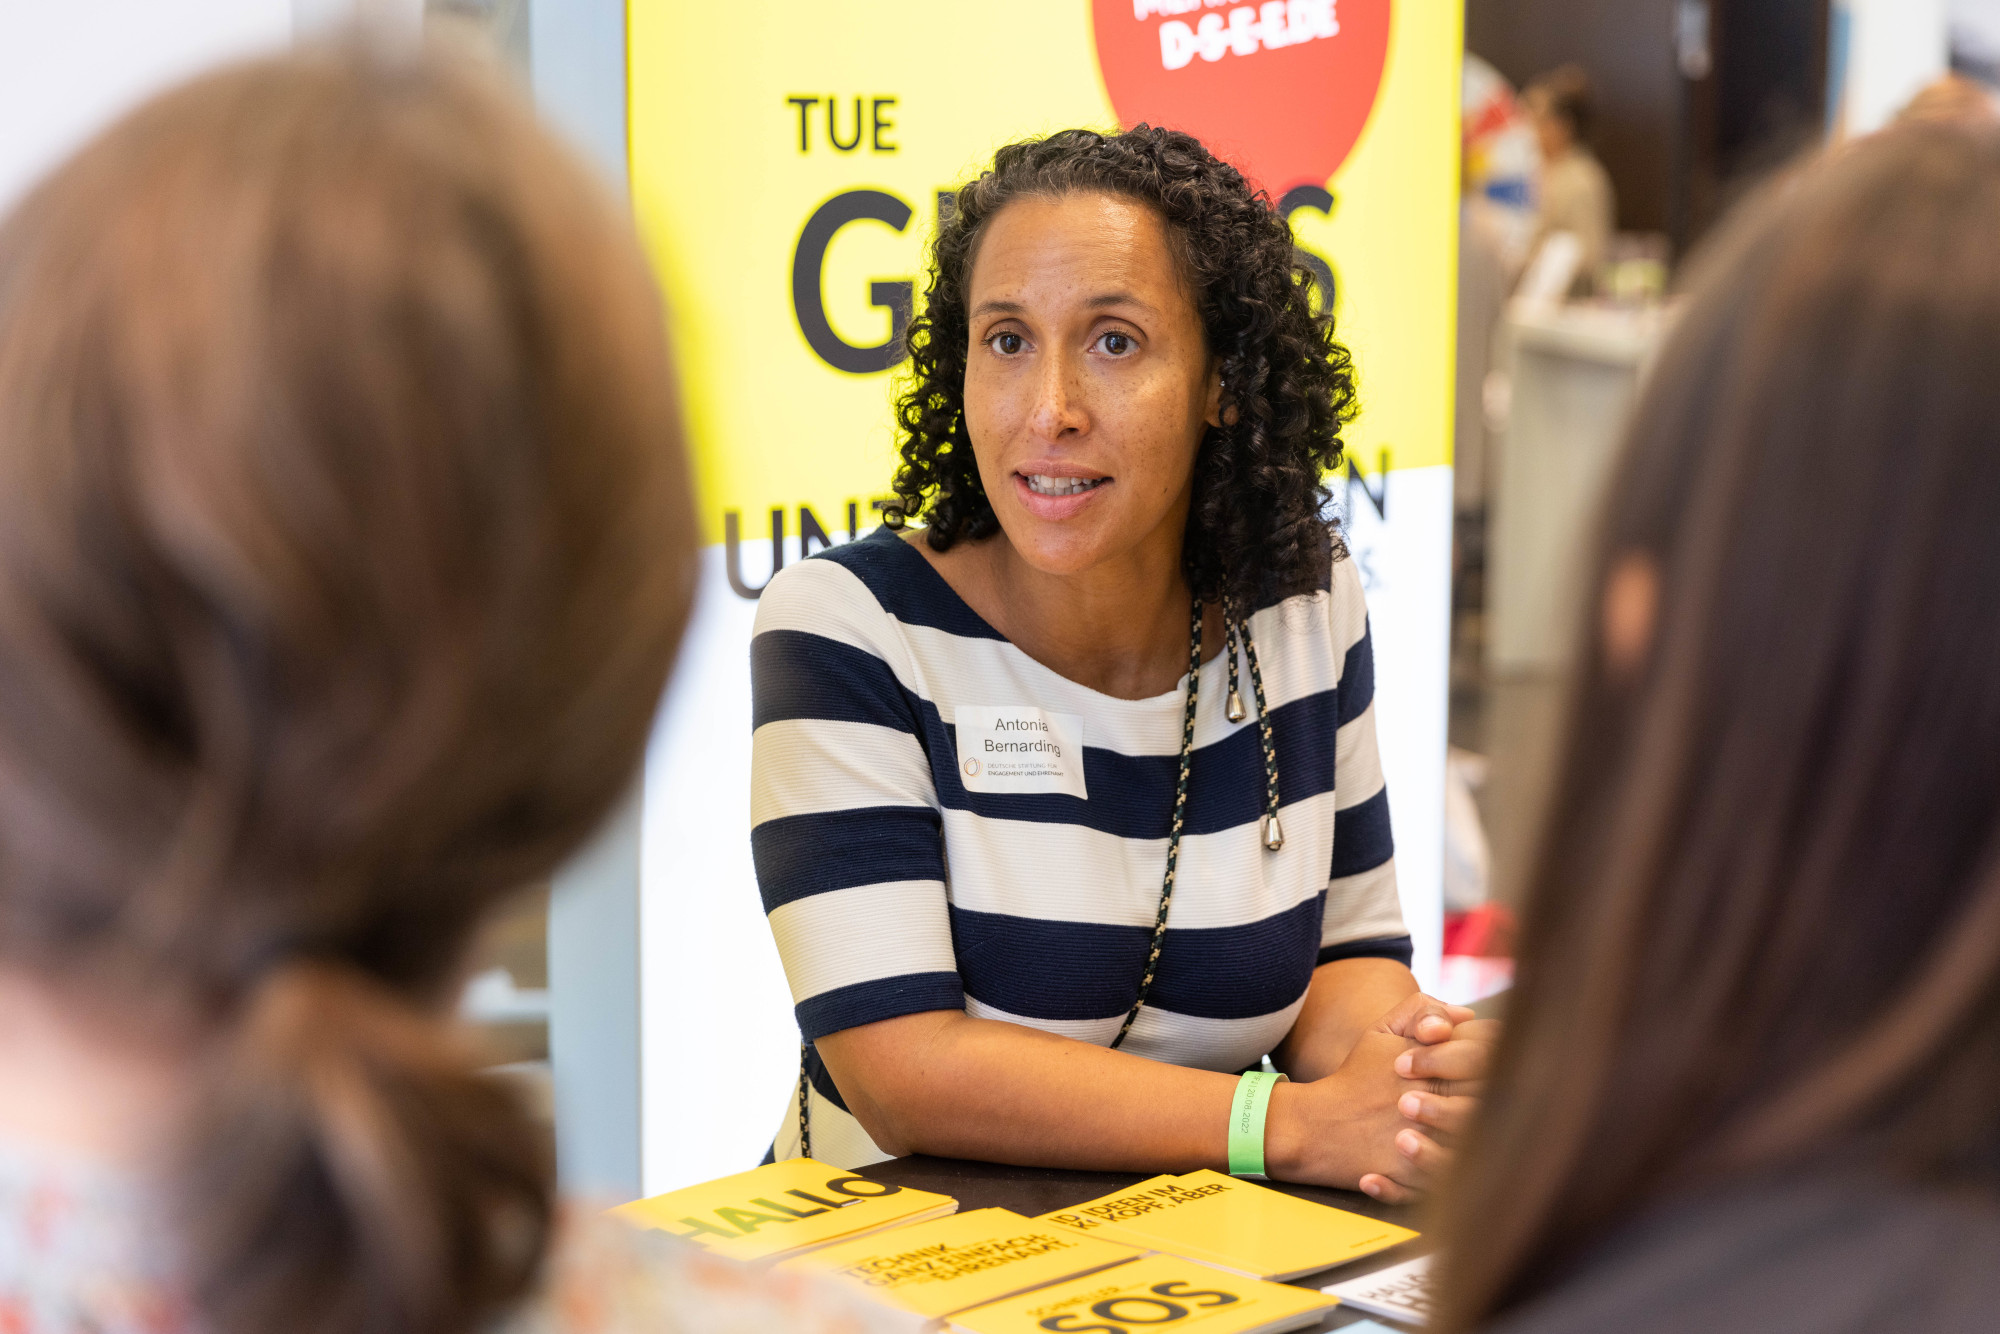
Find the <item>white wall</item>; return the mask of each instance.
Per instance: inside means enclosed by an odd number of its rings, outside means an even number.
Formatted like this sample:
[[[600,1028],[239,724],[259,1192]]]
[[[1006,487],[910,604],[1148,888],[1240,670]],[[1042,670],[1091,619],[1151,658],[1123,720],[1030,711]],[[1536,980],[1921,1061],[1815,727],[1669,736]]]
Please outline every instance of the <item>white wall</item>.
[[[1841,91],[1841,123],[1846,135],[1864,134],[1882,126],[1920,90],[1948,70],[1948,0],[1839,0],[1835,7],[1836,32],[1846,15],[1845,68],[1831,71]]]
[[[206,66],[289,42],[293,29],[293,0],[18,0],[0,7],[0,209],[6,208],[41,175],[103,125],[146,96]]]

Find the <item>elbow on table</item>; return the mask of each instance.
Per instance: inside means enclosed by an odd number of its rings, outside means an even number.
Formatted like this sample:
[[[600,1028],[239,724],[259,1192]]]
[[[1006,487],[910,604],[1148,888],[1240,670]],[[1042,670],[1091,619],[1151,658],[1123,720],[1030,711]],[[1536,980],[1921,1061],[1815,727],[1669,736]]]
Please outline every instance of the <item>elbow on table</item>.
[[[920,1135],[912,1136],[910,1127],[900,1124],[898,1119],[884,1118],[877,1107],[868,1109],[874,1114],[864,1113],[861,1107],[851,1103],[850,1107],[876,1147],[891,1157],[903,1157],[923,1151]]]
[[[844,1079],[836,1072],[835,1081],[850,1112],[882,1152],[894,1157],[937,1151],[933,1129],[936,1119],[923,1104],[921,1095],[900,1087],[901,1081],[894,1079],[860,1080]]]
[[[950,1121],[950,1098],[940,1096],[940,1085],[952,1082],[934,1077],[924,1057],[952,1017],[926,1014],[882,1021],[825,1036],[815,1043],[846,1105],[877,1147],[892,1157],[924,1152],[944,1152],[942,1130]]]

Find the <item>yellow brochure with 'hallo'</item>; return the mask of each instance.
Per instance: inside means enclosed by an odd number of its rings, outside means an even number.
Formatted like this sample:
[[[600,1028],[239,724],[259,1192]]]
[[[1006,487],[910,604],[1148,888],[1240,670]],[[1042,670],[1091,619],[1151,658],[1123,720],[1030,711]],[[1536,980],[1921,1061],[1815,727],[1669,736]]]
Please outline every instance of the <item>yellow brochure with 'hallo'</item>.
[[[988,1208],[838,1243],[783,1262],[782,1270],[823,1275],[874,1298],[933,1320],[1062,1280],[1132,1261],[1141,1253],[1128,1246],[1078,1235],[1003,1209]]]
[[[1206,1170],[1175,1177],[1157,1177],[1128,1189],[1043,1217],[1047,1221],[1091,1235],[1186,1257],[1258,1278],[1280,1280],[1317,1272],[1370,1255],[1419,1236],[1416,1231],[1302,1199],[1250,1182]]]
[[[949,1323],[955,1334],[1042,1334],[1046,1331],[1095,1331],[1099,1334],[1140,1334],[1160,1325],[1207,1334],[1277,1334],[1314,1325],[1338,1301],[1316,1292],[1237,1275],[1176,1256],[1156,1255],[959,1313]]]
[[[958,1205],[952,1197],[867,1179],[810,1159],[800,1158],[769,1164],[745,1172],[623,1205],[609,1212],[633,1225],[667,1231],[721,1255],[746,1261],[788,1257],[838,1241],[953,1213]]]

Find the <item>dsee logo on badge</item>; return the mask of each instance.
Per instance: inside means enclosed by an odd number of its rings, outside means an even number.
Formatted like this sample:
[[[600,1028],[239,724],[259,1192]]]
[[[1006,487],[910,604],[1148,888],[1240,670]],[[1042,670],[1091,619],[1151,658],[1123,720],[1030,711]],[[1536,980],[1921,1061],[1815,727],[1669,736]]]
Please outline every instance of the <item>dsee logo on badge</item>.
[[[1081,716],[1048,712],[1032,706],[958,706],[954,710],[957,754],[966,792],[986,794],[1064,794],[1087,800],[1083,760]]]

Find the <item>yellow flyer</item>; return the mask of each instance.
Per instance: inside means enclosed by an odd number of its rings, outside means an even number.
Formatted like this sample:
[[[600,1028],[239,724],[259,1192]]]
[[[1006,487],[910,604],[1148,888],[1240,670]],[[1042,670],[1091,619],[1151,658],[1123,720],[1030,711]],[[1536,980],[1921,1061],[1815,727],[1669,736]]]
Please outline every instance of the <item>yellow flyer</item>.
[[[613,1216],[638,1226],[666,1231],[713,1251],[742,1261],[791,1255],[847,1238],[949,1214],[958,1207],[951,1197],[875,1181],[801,1157],[767,1165],[742,1173],[626,1204],[611,1211]]]
[[[1139,1252],[1125,1246],[1071,1234],[1004,1209],[982,1209],[824,1248],[785,1262],[783,1268],[830,1277],[871,1297],[925,1317],[936,1318],[1042,1286],[1133,1260]]]
[[[1044,1220],[1074,1230],[1193,1259],[1268,1280],[1291,1278],[1337,1266],[1418,1237],[1413,1230],[1299,1198],[1247,1181],[1206,1170],[1186,1175],[1157,1177],[1121,1192],[1046,1216]]]
[[[1176,1256],[1149,1256],[1132,1263],[960,1313],[951,1322],[951,1329],[969,1334],[1043,1334],[1048,1330],[1085,1329],[1131,1334],[1155,1325],[1171,1325],[1177,1331],[1198,1329],[1201,1334],[1271,1334],[1311,1326],[1338,1301],[1312,1290],[1271,1283],[1232,1274]]]

